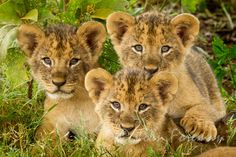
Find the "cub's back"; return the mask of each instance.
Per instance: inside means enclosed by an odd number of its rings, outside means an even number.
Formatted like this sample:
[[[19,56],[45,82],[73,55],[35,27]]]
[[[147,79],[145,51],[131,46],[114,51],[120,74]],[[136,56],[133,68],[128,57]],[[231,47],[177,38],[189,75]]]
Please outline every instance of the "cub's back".
[[[207,62],[205,58],[202,53],[196,50],[198,49],[193,48],[192,49],[186,56],[184,63],[186,67],[188,74],[192,79],[198,88],[200,92],[203,96],[211,101],[211,104],[216,104],[217,107],[219,107],[219,109],[223,107],[223,101],[220,95],[220,92],[218,87],[217,82],[211,68]]]

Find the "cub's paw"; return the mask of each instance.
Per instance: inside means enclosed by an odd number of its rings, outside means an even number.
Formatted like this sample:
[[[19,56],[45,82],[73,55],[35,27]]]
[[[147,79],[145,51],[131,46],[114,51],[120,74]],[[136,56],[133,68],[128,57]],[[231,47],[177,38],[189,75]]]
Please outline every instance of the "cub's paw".
[[[213,121],[202,119],[197,118],[189,116],[188,116],[181,118],[180,124],[185,130],[187,133],[191,134],[193,138],[195,138],[200,141],[206,141],[208,142],[212,140],[212,141],[216,139],[217,134],[217,130],[215,126]]]

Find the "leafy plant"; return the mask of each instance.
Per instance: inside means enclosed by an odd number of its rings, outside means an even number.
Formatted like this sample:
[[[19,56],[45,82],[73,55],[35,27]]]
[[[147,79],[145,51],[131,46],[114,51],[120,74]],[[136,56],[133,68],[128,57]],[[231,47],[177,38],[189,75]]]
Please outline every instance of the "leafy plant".
[[[197,6],[198,6],[202,3],[204,3],[204,0],[181,0],[181,4],[184,10],[185,11],[193,13],[197,10]]]
[[[226,80],[228,80],[230,87],[232,87],[232,89],[236,89],[236,64],[234,63],[236,58],[236,45],[234,45],[231,47],[226,46],[222,40],[219,37],[215,36],[212,43],[213,48],[213,52],[215,56],[214,58],[209,61],[209,62],[211,65],[217,78],[219,86],[222,87],[223,87],[223,82]],[[227,94],[226,90],[225,92],[224,90],[223,93]]]
[[[107,40],[104,45],[102,54],[101,55],[99,59],[99,63],[100,65],[111,73],[113,74],[114,73],[120,69],[121,67],[120,63],[119,62],[118,57],[114,49],[110,40]]]

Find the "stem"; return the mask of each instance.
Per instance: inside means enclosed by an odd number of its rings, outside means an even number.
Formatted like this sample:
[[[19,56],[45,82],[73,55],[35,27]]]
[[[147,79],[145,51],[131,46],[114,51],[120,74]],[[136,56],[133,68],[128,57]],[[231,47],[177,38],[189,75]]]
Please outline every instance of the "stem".
[[[224,3],[222,1],[221,6],[228,20],[231,31],[232,29],[233,31],[234,25],[232,21],[232,19],[229,13],[228,13],[226,8],[225,7]]]
[[[182,8],[183,4],[182,6],[182,0],[179,0],[181,11],[181,13],[185,12],[183,10],[183,6]]]
[[[33,79],[31,79],[28,83],[28,98],[31,99],[32,99],[33,93]]]
[[[233,87],[236,88],[236,80],[234,78],[234,74],[233,76],[234,72],[231,64],[229,61],[229,65],[231,78],[233,82]]]
[[[166,5],[167,4],[167,0],[164,0],[164,1],[160,7],[160,11],[162,11]]]

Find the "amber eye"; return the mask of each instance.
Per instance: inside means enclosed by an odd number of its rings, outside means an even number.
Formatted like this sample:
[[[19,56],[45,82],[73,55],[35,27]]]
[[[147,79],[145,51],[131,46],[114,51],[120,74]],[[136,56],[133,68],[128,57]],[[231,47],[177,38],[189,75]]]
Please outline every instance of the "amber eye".
[[[164,46],[162,46],[161,49],[161,53],[166,53],[167,52],[172,48],[170,46],[166,45]]]
[[[143,46],[139,44],[132,46],[133,51],[134,51],[139,54],[141,54],[143,51]]]
[[[51,66],[52,62],[50,58],[49,57],[45,57],[41,59],[43,60],[41,61],[43,61],[45,65]]]
[[[71,66],[74,65],[75,65],[81,60],[77,58],[72,58],[70,61],[69,65]]]
[[[112,108],[116,110],[120,110],[121,106],[119,102],[115,101],[111,102],[111,104]]]
[[[144,103],[143,103],[139,105],[138,109],[139,111],[143,111],[147,109],[147,108],[150,106]]]

